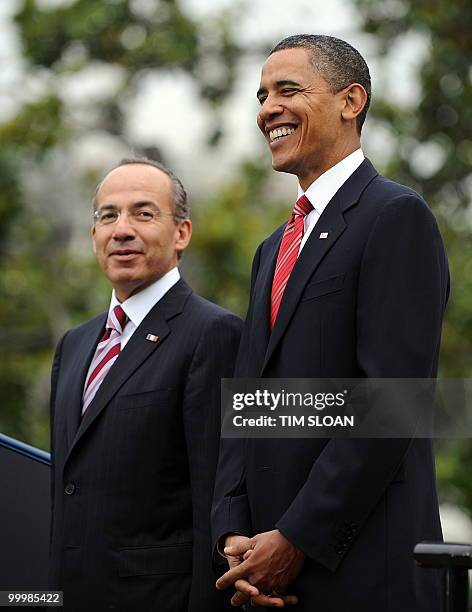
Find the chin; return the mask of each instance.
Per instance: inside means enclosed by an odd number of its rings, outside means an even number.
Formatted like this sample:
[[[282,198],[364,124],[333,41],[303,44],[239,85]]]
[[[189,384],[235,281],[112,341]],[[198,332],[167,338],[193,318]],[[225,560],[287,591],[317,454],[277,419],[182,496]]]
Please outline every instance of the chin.
[[[288,162],[290,161],[286,160],[281,160],[273,159],[272,162],[272,167],[275,171],[280,172],[290,173],[294,173],[292,170],[293,165]]]
[[[139,280],[134,275],[126,274],[113,274],[108,277],[110,282],[114,285],[123,286],[134,286],[137,282],[139,285]]]

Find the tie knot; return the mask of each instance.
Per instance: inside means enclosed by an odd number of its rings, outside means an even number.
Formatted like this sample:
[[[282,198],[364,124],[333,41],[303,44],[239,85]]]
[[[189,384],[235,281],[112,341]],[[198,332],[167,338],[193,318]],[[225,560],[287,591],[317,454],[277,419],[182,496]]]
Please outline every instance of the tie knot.
[[[107,328],[111,328],[120,333],[122,333],[127,321],[127,315],[119,304],[109,313],[109,317],[107,323]]]
[[[307,197],[303,194],[296,202],[293,210],[293,215],[300,215],[304,217],[313,210],[313,206]]]

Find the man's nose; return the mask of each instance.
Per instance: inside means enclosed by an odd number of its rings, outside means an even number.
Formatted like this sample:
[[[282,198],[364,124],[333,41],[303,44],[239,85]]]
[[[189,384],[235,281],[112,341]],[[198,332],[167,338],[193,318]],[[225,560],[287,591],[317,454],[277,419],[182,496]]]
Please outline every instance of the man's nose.
[[[135,230],[133,226],[130,222],[130,218],[126,211],[122,211],[117,221],[113,225],[113,237],[122,240],[128,238],[134,238],[135,234]]]
[[[280,102],[278,98],[274,96],[268,95],[261,106],[258,115],[259,121],[265,122],[269,120],[282,113],[284,109]]]

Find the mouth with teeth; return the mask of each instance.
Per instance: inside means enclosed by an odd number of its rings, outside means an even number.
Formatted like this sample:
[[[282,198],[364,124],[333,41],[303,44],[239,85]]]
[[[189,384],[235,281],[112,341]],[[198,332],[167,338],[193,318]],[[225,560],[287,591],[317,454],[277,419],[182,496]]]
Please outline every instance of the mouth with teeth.
[[[289,136],[295,132],[297,128],[290,126],[282,126],[269,131],[269,138],[271,143],[280,140]]]

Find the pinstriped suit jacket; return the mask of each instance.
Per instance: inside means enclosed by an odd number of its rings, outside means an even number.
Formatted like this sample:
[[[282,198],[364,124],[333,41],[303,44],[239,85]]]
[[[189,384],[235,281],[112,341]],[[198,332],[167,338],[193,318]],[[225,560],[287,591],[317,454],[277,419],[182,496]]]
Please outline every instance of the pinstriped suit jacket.
[[[102,384],[83,419],[79,420],[85,375],[106,320],[105,313],[65,334],[57,349],[52,372],[51,408],[52,412],[53,516],[51,535],[51,587],[64,590],[65,610],[116,610],[170,612],[221,610],[224,604],[215,588],[211,569],[209,513],[218,448],[220,377],[231,376],[240,336],[241,320],[231,313],[201,298],[181,279],[153,308],[132,336]],[[156,344],[145,339],[150,332],[160,338]]]

